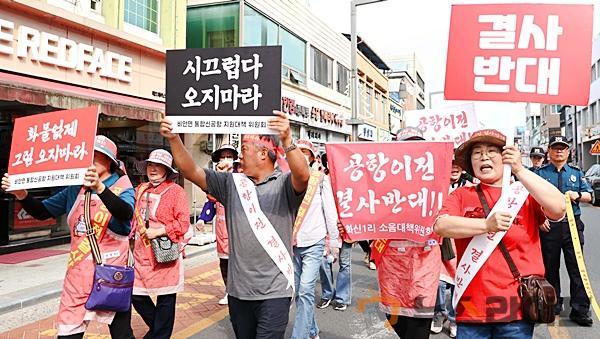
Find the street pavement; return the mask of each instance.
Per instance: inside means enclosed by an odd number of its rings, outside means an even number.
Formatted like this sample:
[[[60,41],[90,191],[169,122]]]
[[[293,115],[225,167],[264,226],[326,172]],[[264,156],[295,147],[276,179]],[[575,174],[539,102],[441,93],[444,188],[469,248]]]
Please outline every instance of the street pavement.
[[[186,291],[178,294],[176,322],[173,338],[234,338],[226,307],[220,306],[216,303],[223,295],[224,289],[214,251],[212,250],[194,257],[186,259]],[[386,338],[398,338],[385,321],[384,315],[378,310],[378,292],[376,271],[369,270],[362,260],[363,251],[358,246],[353,249],[353,267],[352,304],[345,312],[335,311],[331,306],[323,310],[316,309],[317,322],[320,329],[320,337],[324,339],[359,338],[381,339]],[[0,316],[0,331],[7,331],[0,334],[0,339],[9,338],[50,338],[55,336],[54,323],[59,300],[55,298],[18,311],[12,311]],[[596,297],[600,295],[600,226],[597,221],[600,220],[600,208],[584,206],[582,219],[586,224],[584,249],[588,271]],[[565,303],[565,310],[554,324],[536,326],[534,338],[568,339],[572,338],[583,339],[600,338],[600,321],[594,316],[594,326],[590,328],[579,327],[568,319],[569,309],[567,297]],[[87,338],[109,338],[106,326],[93,323],[87,333]],[[147,329],[138,315],[134,313],[132,322],[136,337],[142,337]],[[563,295],[568,294],[568,276],[563,266],[561,273]],[[286,338],[290,335],[296,308],[292,307]],[[444,332],[436,335],[432,334],[431,338],[448,338],[447,323]],[[5,320],[15,312],[23,312],[15,321]],[[35,308],[39,309],[41,315],[35,316]],[[319,286],[317,287],[317,301],[320,293]]]

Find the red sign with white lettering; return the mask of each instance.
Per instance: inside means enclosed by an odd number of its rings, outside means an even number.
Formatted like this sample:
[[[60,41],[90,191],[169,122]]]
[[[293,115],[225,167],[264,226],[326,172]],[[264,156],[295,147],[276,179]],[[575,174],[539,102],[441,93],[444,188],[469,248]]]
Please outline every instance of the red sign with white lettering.
[[[432,226],[448,190],[454,144],[446,142],[406,141],[408,142],[371,143],[328,143],[326,147],[331,171],[332,184],[340,220],[351,240],[394,239],[405,239],[423,242],[435,237]]]
[[[11,190],[82,184],[85,171],[92,164],[94,143],[99,112],[97,107],[90,107],[80,109],[66,110],[23,117],[15,120],[8,167],[8,172],[10,176]]]
[[[21,204],[16,200],[14,205],[13,222],[13,230],[23,230],[37,228],[45,226],[50,226],[56,224],[56,218],[51,218],[44,220],[38,220],[34,218],[29,214],[25,211]]]
[[[591,76],[590,67],[592,43],[592,23],[593,5],[547,4],[495,4],[493,5],[453,5],[452,9],[447,59],[445,88],[444,92],[446,100],[473,100],[554,103],[581,105],[588,105]]]

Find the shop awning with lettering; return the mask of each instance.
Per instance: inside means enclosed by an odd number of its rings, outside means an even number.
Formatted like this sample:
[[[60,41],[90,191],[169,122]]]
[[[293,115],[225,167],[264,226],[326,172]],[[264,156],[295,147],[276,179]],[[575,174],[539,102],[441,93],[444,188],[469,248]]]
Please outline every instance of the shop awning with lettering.
[[[108,115],[148,121],[160,121],[166,105],[161,102],[138,98],[87,88],[24,76],[4,72],[0,72],[0,100],[11,101],[16,101],[26,104],[54,107],[64,109],[72,109],[95,105],[100,105],[102,113]]]

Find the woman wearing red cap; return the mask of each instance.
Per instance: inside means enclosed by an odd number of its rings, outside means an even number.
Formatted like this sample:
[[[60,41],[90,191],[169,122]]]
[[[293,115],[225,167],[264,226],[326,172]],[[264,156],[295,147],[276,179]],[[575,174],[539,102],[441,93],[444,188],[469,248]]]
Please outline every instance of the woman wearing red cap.
[[[521,300],[518,293],[519,283],[512,274],[510,260],[523,278],[530,275],[545,276],[540,244],[539,227],[546,219],[559,220],[565,216],[565,202],[561,193],[550,183],[523,167],[520,153],[515,146],[505,146],[506,136],[495,130],[482,130],[476,132],[456,150],[456,159],[482,183],[473,187],[462,187],[455,190],[446,200],[433,229],[442,236],[455,239],[458,260],[455,296],[457,331],[458,338],[531,338],[535,324],[523,318]],[[510,165],[512,174],[520,181],[511,185],[509,189],[503,190],[502,185],[505,164]],[[497,211],[488,212],[498,204]],[[505,203],[498,202],[505,199]]]
[[[181,253],[184,246],[191,238],[192,232],[189,221],[189,212],[187,208],[187,199],[184,189],[171,180],[178,173],[172,166],[173,159],[170,153],[162,149],[158,149],[151,152],[147,161],[146,171],[149,182],[139,185],[136,190],[136,198],[134,222],[135,236],[134,256],[135,260],[135,280],[132,301],[134,307],[149,328],[148,333],[143,337],[156,339],[163,338],[170,338],[173,330],[175,318],[176,293],[184,290],[184,280],[183,259]],[[157,262],[151,244],[151,240],[167,236],[171,246],[178,246],[179,256],[174,261],[163,263]],[[156,304],[151,300],[150,295],[157,295]]]
[[[39,220],[43,220],[68,213],[67,221],[71,232],[71,247],[65,279],[62,292],[57,322],[58,338],[82,338],[90,321],[94,320],[103,323],[109,324],[111,338],[134,338],[130,325],[131,311],[121,312],[91,311],[86,309],[85,305],[92,288],[95,266],[86,237],[86,226],[81,220],[84,213],[84,193],[86,189],[92,189],[91,214],[94,228],[99,230],[97,237],[104,264],[126,266],[129,253],[129,235],[134,202],[134,191],[128,177],[119,171],[119,162],[116,157],[117,148],[114,142],[107,137],[99,135],[95,140],[93,165],[85,173],[83,186],[68,186],[45,200],[40,201],[28,194],[26,190],[11,191],[30,215]],[[2,181],[2,188],[6,191],[11,187],[6,173]]]

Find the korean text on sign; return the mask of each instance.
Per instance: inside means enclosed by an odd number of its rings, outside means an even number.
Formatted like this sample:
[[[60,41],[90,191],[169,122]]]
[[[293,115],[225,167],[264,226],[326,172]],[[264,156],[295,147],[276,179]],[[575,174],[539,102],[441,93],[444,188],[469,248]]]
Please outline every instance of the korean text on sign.
[[[93,106],[88,108],[53,112],[20,118],[16,119],[11,148],[8,172],[10,176],[12,189],[23,189],[37,187],[63,186],[83,183],[83,174],[87,168],[92,163],[94,142],[98,116],[98,108]]]
[[[502,5],[453,5],[452,12],[446,79],[445,94],[446,99],[462,99],[539,102],[550,103],[557,102],[582,105],[588,104],[590,78],[589,65],[591,54],[592,24],[592,5],[505,4]]]
[[[447,184],[449,177],[452,158],[452,142],[396,142],[394,143],[376,143],[328,144],[326,148],[331,160],[332,182],[337,199],[339,217],[347,232],[352,240],[375,239],[405,239],[424,241],[433,234],[432,224],[448,191]]]
[[[471,102],[470,104],[461,105],[436,109],[409,111],[405,111],[406,123],[407,126],[414,126],[420,129],[425,139],[432,141],[448,141],[453,142],[455,147],[457,147],[468,139],[478,128],[478,122],[474,110],[474,106]]]
[[[262,117],[259,121],[267,121],[264,117],[271,116],[274,109],[278,109],[281,98],[281,83],[271,80],[280,77],[281,63],[281,47],[250,47],[176,50],[167,52],[167,114],[174,123],[174,132],[195,132],[230,133],[224,125],[212,127],[204,127],[195,125],[178,124],[179,121],[202,121],[208,119],[225,121],[223,117],[236,118]],[[257,132],[259,125],[239,126],[246,132]]]

